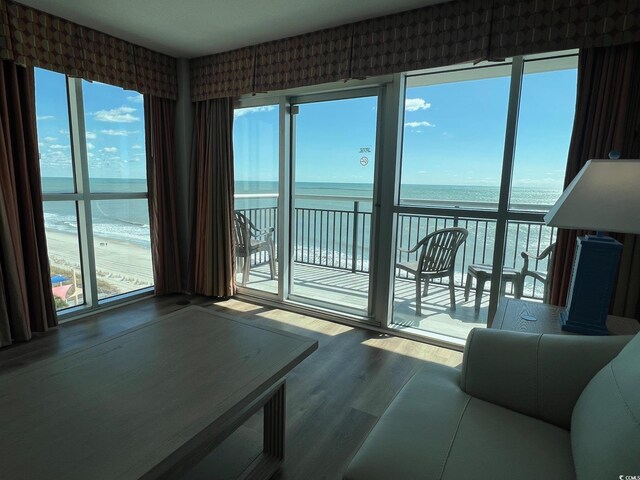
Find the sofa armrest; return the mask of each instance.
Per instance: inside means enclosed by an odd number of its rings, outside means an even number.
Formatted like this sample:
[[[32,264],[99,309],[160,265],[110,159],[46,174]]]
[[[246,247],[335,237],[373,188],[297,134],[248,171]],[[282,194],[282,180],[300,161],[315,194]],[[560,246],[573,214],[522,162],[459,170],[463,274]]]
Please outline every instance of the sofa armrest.
[[[528,333],[486,329],[473,329],[468,337],[465,349],[461,377],[461,389],[470,395],[569,429],[573,407],[581,393],[593,376],[619,353],[632,336],[618,336],[598,337]]]

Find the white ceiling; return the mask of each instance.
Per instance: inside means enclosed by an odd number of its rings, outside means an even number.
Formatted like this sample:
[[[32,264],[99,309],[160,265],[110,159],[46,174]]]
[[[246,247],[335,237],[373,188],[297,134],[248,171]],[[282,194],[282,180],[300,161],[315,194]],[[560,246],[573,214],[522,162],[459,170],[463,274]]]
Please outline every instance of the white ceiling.
[[[19,2],[83,25],[172,56],[189,58],[219,52],[317,30],[442,2],[447,0],[208,0],[18,0]]]

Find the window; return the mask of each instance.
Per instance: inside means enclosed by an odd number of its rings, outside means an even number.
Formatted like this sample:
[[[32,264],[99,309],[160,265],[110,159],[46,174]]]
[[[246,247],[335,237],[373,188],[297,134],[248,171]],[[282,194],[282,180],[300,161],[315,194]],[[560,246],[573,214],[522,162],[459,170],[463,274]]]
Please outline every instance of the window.
[[[104,299],[141,290],[153,286],[147,196],[145,140],[142,95],[113,86],[76,79],[41,69],[36,69],[36,106],[46,233],[52,277],[52,289],[58,310],[79,305],[95,307]]]
[[[538,256],[555,242],[555,230],[544,225],[542,216],[561,195],[575,108],[577,61],[575,54],[552,58],[518,58],[499,66],[457,67],[406,77],[404,122],[399,194],[396,207],[397,243],[393,320],[396,325],[428,331],[432,334],[464,339],[472,327],[488,322],[492,298],[482,284],[502,272],[500,295],[519,295],[540,301],[547,299],[543,283],[527,277],[520,292],[510,279],[522,270],[524,262],[523,251]],[[418,285],[414,272],[423,248],[409,252],[419,241],[435,231],[451,227],[462,227],[469,233],[454,259],[445,266],[454,272],[450,277],[439,271],[423,273]],[[427,265],[445,257],[445,250],[424,250]],[[548,257],[532,261],[530,268],[545,273],[550,266]],[[508,205],[500,202],[504,187],[508,190]],[[511,170],[511,178],[502,179],[506,167]],[[503,261],[495,261],[498,251]],[[511,94],[519,87],[518,96]],[[424,286],[429,277],[431,286]]]
[[[406,86],[400,200],[400,204],[463,206],[468,206],[497,209],[503,155],[509,91],[510,69],[507,65],[407,77]]]
[[[575,56],[549,60],[531,60],[524,63],[515,155],[510,202],[510,208],[516,210],[532,210],[547,211],[556,202],[563,190],[563,185],[573,122],[577,84],[577,61]]]

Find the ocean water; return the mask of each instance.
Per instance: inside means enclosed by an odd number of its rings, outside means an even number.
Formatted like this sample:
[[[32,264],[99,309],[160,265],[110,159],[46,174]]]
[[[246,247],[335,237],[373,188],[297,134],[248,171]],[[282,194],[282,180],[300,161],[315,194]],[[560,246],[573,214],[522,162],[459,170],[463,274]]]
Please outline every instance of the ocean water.
[[[422,185],[406,184],[401,187],[400,198],[402,204],[427,204],[431,201],[440,202],[473,202],[491,204],[497,204],[499,197],[499,188],[490,186],[432,185]],[[295,186],[296,195],[301,195],[353,197],[366,197],[371,198],[373,194],[373,185],[356,183],[339,183],[297,182]],[[562,192],[557,189],[553,189],[534,187],[513,187],[511,195],[511,204],[518,204],[548,206],[553,205]],[[235,195],[270,194],[276,195],[278,191],[278,182],[259,182],[235,181]],[[335,199],[303,199],[296,200],[296,206],[304,208],[353,208],[353,200],[340,201]],[[236,199],[236,209],[270,207],[277,205],[277,198]],[[371,211],[371,202],[361,202],[362,210]]]
[[[360,201],[355,256],[353,246],[354,197],[372,197],[372,184],[351,184],[302,182],[295,185],[296,201],[294,237],[294,260],[315,264],[351,268],[354,264],[357,270],[365,271],[369,269],[371,201]],[[397,243],[400,248],[411,248],[428,233],[437,229],[457,225],[468,229],[469,235],[456,260],[456,282],[462,284],[467,267],[472,263],[492,264],[495,239],[495,221],[463,217],[431,217],[403,214],[397,218]],[[401,187],[401,203],[423,205],[447,203],[451,205],[473,202],[476,208],[497,208],[499,187],[475,186],[408,185]],[[235,187],[237,196],[235,206],[237,210],[246,209],[259,228],[276,227],[277,182],[247,182],[237,181]],[[522,264],[520,253],[524,251],[539,252],[554,241],[555,232],[552,228],[537,224],[508,222],[504,267],[520,268]],[[554,204],[561,192],[556,189],[513,187],[510,204],[527,205],[529,209],[544,211]],[[528,283],[525,287],[525,295],[540,294],[538,287]],[[417,255],[398,254],[398,261],[415,260]],[[546,260],[536,266],[541,270],[546,270]],[[260,198],[245,198],[258,193]]]
[[[147,199],[129,199],[125,200],[101,200],[93,201],[91,206],[94,236],[109,239],[132,243],[146,248],[150,248],[150,238],[148,204]],[[77,235],[77,220],[76,201],[46,201],[44,205],[45,229]],[[146,192],[146,179],[107,179],[91,179],[91,187],[93,192]],[[69,178],[42,177],[43,193],[69,193],[73,188],[73,184]]]
[[[358,269],[368,270],[369,261],[371,201],[360,201],[358,223],[356,257],[353,256],[353,221],[354,197],[372,197],[372,184],[306,183],[296,183],[296,194],[315,196],[296,200],[297,215],[295,255],[298,260],[317,264],[339,266],[347,269],[355,262]],[[129,200],[99,200],[92,203],[94,236],[128,242],[149,248],[150,242],[148,204],[146,199]],[[407,203],[452,202],[480,202],[489,205],[498,202],[498,187],[480,186],[402,185],[401,196]],[[260,228],[276,226],[277,182],[248,182],[236,181],[236,209],[253,209],[253,220]],[[491,263],[495,233],[495,222],[461,217],[457,224],[468,229],[470,234],[458,262],[457,271],[462,274],[469,263]],[[539,251],[553,241],[553,230],[544,226],[512,223],[508,227],[505,266],[517,266],[521,264],[520,251]],[[403,248],[411,247],[428,232],[454,224],[454,218],[431,218],[401,215],[398,220],[398,245]],[[76,205],[73,201],[49,201],[44,204],[46,229],[77,234]],[[555,190],[515,187],[512,193],[512,203],[546,206],[552,205],[561,193]],[[146,192],[146,180],[91,179],[91,187],[93,192]],[[44,193],[67,193],[73,188],[69,178],[46,178],[42,180]],[[264,195],[259,198],[245,198],[257,194]],[[329,200],[317,196],[333,196]]]

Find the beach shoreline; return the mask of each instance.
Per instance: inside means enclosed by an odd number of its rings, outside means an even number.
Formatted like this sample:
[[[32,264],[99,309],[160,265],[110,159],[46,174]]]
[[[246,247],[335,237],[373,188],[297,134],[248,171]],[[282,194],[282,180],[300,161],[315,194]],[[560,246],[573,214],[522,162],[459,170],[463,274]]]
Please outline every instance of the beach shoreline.
[[[100,298],[115,295],[149,287],[154,285],[150,250],[138,244],[100,236],[94,236],[94,245],[97,279],[105,291],[100,294]],[[80,280],[81,264],[78,237],[73,234],[46,228],[47,245],[49,256],[50,265],[53,270],[75,271]]]

